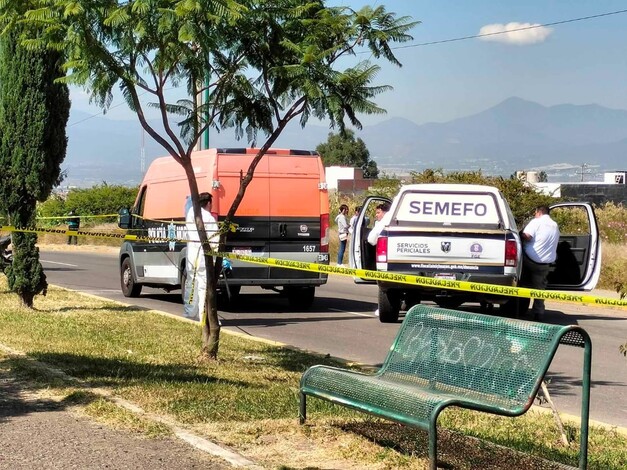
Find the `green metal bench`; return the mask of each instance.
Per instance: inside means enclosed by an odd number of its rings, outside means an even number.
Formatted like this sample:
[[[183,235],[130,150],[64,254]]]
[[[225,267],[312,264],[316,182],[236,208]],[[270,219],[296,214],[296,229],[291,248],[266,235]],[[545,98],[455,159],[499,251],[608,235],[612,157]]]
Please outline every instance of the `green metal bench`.
[[[376,374],[368,374],[321,365],[311,367],[303,374],[300,384],[300,424],[306,421],[306,396],[320,398],[381,417],[428,431],[430,468],[436,470],[437,456],[437,418],[442,410],[451,405],[508,416],[522,415],[530,408],[559,345],[565,344],[584,347],[579,468],[586,469],[587,457],[591,359],[591,343],[588,335],[581,327],[552,325],[417,305],[408,311],[382,368]]]

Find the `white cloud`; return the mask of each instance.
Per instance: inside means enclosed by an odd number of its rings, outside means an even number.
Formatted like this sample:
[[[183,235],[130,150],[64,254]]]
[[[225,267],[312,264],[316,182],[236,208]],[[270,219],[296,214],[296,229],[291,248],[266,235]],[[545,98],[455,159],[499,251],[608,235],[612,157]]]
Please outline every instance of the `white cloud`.
[[[548,36],[552,33],[552,29],[538,24],[511,22],[506,24],[492,24],[484,26],[479,30],[479,35],[488,35],[480,38],[481,40],[498,42],[516,45],[526,45],[544,42]]]

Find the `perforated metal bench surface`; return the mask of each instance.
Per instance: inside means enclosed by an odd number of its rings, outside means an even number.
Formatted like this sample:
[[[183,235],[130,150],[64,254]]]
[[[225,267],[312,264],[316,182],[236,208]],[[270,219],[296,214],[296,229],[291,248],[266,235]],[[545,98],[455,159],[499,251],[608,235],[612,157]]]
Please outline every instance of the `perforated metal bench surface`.
[[[302,424],[306,417],[306,395],[313,396],[356,409],[381,417],[429,431],[429,454],[432,468],[436,468],[437,442],[436,424],[439,413],[446,407],[452,405],[515,417],[529,409],[560,343],[585,347],[582,416],[582,438],[580,454],[580,468],[587,463],[587,432],[591,344],[588,335],[580,327],[544,324],[417,305],[408,312],[381,369],[375,375],[326,366],[313,366],[302,375],[300,387],[300,419]]]

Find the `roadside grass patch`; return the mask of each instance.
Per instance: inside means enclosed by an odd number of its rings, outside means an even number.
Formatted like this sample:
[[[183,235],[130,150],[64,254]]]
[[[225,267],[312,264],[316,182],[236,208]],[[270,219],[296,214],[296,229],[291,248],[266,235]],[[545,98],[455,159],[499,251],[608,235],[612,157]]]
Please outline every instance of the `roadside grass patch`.
[[[166,416],[211,439],[232,447],[269,468],[408,468],[425,468],[427,433],[377,419],[316,399],[308,399],[308,420],[305,426],[298,425],[298,383],[303,372],[313,364],[342,365],[330,359],[222,332],[218,361],[210,363],[196,361],[201,345],[199,326],[191,323],[52,287],[46,297],[36,296],[34,310],[21,309],[16,296],[7,292],[4,277],[0,281],[0,343],[24,352],[31,358],[48,364],[79,380],[78,384],[58,377],[29,370],[27,358],[4,358],[3,364],[41,389],[50,388],[61,390],[68,401],[83,408],[85,413],[111,425],[154,435],[169,432],[163,425],[152,425],[88,391],[90,387],[100,387],[114,395],[135,403],[146,411]],[[576,466],[578,449],[577,426],[566,424],[573,446],[561,447],[551,415],[534,413],[516,418],[506,418],[458,409],[448,409],[440,417],[440,461],[451,468],[554,468],[537,456]],[[589,469],[623,469],[627,460],[627,438],[616,432],[591,428]],[[522,454],[498,445],[519,449]]]

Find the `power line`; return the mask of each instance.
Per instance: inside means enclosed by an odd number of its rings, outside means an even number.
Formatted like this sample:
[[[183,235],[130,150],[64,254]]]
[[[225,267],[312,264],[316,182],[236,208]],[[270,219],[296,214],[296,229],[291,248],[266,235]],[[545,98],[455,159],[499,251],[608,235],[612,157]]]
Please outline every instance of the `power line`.
[[[620,14],[627,13],[627,9],[621,10],[582,17],[542,24],[528,26],[509,30],[505,30],[488,33],[474,35],[428,42],[423,43],[392,47],[392,49],[403,49],[426,46],[441,44],[485,37],[522,31],[545,27],[560,25],[575,22],[588,20]]]
[[[72,127],[76,125],[97,117],[102,116],[106,114],[106,111],[100,111],[99,113],[93,114],[74,122],[68,124],[67,127]],[[125,102],[121,102],[117,104],[108,108],[108,110],[113,109],[114,109],[127,103]]]
[[[588,20],[615,15],[620,14],[627,13],[627,9],[620,10],[582,17],[542,24],[528,26],[509,30],[505,30],[488,33],[474,35],[428,42],[401,46],[397,46],[390,48],[395,50],[404,49],[427,46],[454,42],[491,36],[535,29],[543,27],[547,27]],[[69,123],[67,127],[71,127],[91,119],[106,114],[102,110],[101,112],[87,117],[75,122]],[[110,107],[109,109],[113,109],[126,104],[123,102]]]

